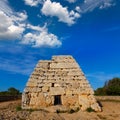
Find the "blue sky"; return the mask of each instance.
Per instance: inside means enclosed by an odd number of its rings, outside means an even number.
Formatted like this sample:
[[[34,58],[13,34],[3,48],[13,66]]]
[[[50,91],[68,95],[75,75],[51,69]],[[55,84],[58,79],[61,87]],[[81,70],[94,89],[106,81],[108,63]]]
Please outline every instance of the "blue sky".
[[[22,91],[24,88],[29,77],[38,61],[42,59],[42,60],[51,59],[51,56],[56,55],[72,55],[76,60],[79,64],[85,74],[91,85],[94,89],[103,86],[105,81],[113,78],[114,77],[120,77],[120,14],[120,0],[15,0],[0,0],[0,91],[6,90],[10,87],[14,87]]]

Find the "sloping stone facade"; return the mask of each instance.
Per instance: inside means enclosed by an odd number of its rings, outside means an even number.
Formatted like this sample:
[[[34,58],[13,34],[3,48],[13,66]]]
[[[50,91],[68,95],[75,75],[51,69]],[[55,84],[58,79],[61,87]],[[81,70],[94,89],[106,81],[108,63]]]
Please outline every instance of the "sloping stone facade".
[[[30,77],[29,79],[22,95],[22,108],[25,109],[39,109],[44,108],[49,106],[60,105],[65,106],[70,108],[74,107],[78,107],[82,110],[85,110],[90,107],[94,109],[96,111],[101,111],[101,109],[95,99],[93,90],[88,82],[79,66],[72,56],[53,56],[51,61],[44,60],[40,60],[37,65]]]

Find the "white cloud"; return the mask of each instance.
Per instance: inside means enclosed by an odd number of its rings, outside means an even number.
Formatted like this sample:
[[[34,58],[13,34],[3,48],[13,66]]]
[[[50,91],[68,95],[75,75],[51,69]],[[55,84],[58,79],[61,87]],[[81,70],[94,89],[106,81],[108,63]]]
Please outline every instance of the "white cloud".
[[[65,0],[68,1],[69,3],[73,3],[77,1],[75,0]]]
[[[8,40],[19,39],[21,38],[23,33],[25,29],[25,22],[27,18],[27,16],[26,12],[22,12],[18,13],[19,12],[14,12],[9,6],[7,0],[2,0],[4,1],[0,1],[0,40],[4,40],[4,39]]]
[[[21,44],[31,45],[33,47],[44,47],[42,46],[53,47],[60,46],[62,44],[60,40],[57,39],[59,38],[55,35],[51,33],[49,33],[47,28],[46,27],[46,23],[43,27],[35,26],[32,25],[27,23],[27,15],[25,11],[23,12],[14,12],[8,5],[7,0],[2,0],[5,2],[0,2],[1,3],[0,6],[0,40],[19,40]],[[28,32],[27,31],[29,28],[29,32],[25,34],[24,35],[24,31]],[[2,5],[6,8],[1,7]],[[4,10],[7,8],[9,10]],[[76,16],[78,16],[77,13]],[[10,9],[10,13],[9,11]]]
[[[39,0],[24,0],[26,5],[35,6],[37,6],[39,2]]]
[[[104,3],[98,8],[103,9],[113,6],[115,4],[113,4],[106,2]]]
[[[43,0],[24,0],[26,5],[35,6],[39,5],[38,4],[43,2]]]
[[[114,0],[84,0],[84,2],[81,6],[82,12],[85,13],[91,11],[92,11],[96,8],[102,8],[100,9],[105,8],[109,6],[110,7],[113,3],[114,5]]]
[[[18,17],[13,15],[15,17],[10,17],[2,11],[0,11],[0,39],[3,39],[1,40],[5,39],[9,40],[8,39],[14,40],[12,39],[17,39],[21,38],[23,31],[25,30],[24,25],[25,24],[21,23],[24,19],[25,21],[25,18],[28,18],[24,16],[27,16],[23,13],[20,13],[23,15]],[[20,19],[21,22],[19,22]]]
[[[72,11],[69,12],[67,8],[68,7],[63,7],[60,3],[56,2],[51,2],[50,0],[46,0],[43,5],[42,9],[41,10],[44,15],[49,16],[53,16],[58,17],[59,21],[61,22],[68,23],[66,24],[70,25],[74,24],[76,19],[80,17],[80,14],[76,12]]]
[[[42,27],[38,26],[34,26],[30,24],[27,24],[27,28],[33,30],[38,31],[42,32],[41,31],[47,30],[46,26],[47,26],[46,22],[45,25]]]
[[[26,21],[27,17],[28,17],[26,12],[25,11],[23,12],[17,12],[17,13],[12,15],[11,17],[13,20],[14,21],[18,22],[22,22]]]
[[[78,6],[77,5],[75,9],[79,14],[81,12],[81,8]]]
[[[8,5],[8,1],[6,0],[0,0],[0,10],[2,11],[9,16],[12,14],[12,10]]]
[[[52,47],[58,47],[62,45],[60,44],[62,44],[60,40],[57,39],[59,38],[55,35],[51,33],[48,33],[48,31],[46,27],[45,26],[41,27],[37,26],[33,26],[29,24],[27,27],[30,29],[36,31],[32,33],[30,33],[30,32],[24,35],[24,36],[21,42],[23,44],[28,44],[32,46],[33,47],[45,47],[43,46]]]

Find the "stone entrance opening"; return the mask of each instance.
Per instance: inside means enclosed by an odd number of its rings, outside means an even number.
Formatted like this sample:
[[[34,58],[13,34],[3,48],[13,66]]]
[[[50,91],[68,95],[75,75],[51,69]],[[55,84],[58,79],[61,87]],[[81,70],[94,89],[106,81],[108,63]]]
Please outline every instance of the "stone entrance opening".
[[[61,101],[61,95],[55,95],[54,98],[54,105],[61,105],[62,104]]]

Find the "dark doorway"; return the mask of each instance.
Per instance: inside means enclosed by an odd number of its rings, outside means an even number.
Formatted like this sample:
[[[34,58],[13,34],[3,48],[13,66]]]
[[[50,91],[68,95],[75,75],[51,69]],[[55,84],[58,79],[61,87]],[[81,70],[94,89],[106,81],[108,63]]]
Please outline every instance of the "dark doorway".
[[[54,87],[54,83],[52,83],[52,87]]]
[[[61,95],[55,95],[54,98],[54,105],[61,105]]]

